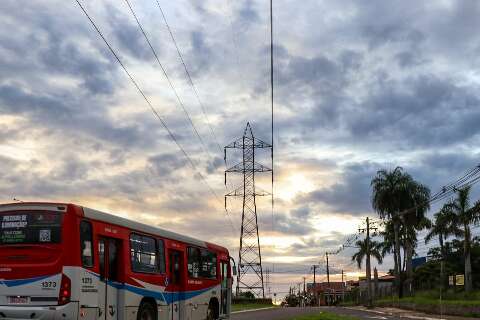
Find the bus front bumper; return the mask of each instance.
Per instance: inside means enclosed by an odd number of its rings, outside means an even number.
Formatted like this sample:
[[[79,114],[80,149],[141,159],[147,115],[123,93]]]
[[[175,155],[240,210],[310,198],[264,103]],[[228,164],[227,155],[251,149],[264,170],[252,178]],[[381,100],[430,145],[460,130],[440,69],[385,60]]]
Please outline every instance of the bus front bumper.
[[[70,320],[77,319],[78,313],[78,302],[71,302],[67,304],[62,306],[0,306],[0,320],[32,320],[30,319],[39,320]]]

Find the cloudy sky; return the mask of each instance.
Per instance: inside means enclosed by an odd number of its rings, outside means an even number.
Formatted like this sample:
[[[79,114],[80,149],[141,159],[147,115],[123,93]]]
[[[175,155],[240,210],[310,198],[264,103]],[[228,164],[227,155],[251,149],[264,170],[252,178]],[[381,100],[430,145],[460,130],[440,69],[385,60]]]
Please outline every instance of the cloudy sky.
[[[233,229],[224,212],[223,155],[219,148],[240,137],[249,120],[257,137],[270,142],[268,0],[159,1],[170,24],[206,112],[205,117],[185,73],[155,0],[130,1],[203,141],[199,140],[123,0],[83,1],[84,6],[196,166],[194,170],[117,63],[74,0],[32,0],[20,5],[17,0],[0,1],[0,200],[45,200],[73,202],[227,245],[235,256],[241,209],[240,202],[228,201]],[[480,58],[480,2],[472,0],[452,1],[294,1],[278,0],[274,2],[276,119],[275,128],[276,207],[273,226],[267,199],[260,200],[259,217],[265,263],[284,266],[284,270],[307,270],[311,264],[323,261],[323,252],[337,248],[368,214],[372,216],[369,182],[378,169],[401,166],[434,191],[478,162]],[[347,251],[332,259],[334,267],[355,272]],[[300,282],[300,274],[274,276],[278,283]],[[268,176],[258,180],[259,186],[269,190]],[[238,155],[230,154],[228,166],[238,161]],[[215,190],[213,196],[200,176]],[[233,178],[227,187],[232,189],[237,181]],[[258,156],[268,164],[268,156]]]

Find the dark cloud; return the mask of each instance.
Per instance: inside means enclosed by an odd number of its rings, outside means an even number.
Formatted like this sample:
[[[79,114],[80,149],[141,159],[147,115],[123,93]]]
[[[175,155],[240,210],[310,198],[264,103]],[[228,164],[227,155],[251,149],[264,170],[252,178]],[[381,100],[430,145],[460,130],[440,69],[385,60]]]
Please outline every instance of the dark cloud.
[[[392,42],[404,42],[407,46],[412,47],[416,46],[426,38],[423,33],[418,30],[411,29],[405,24],[401,22],[395,24],[391,23],[382,25],[383,24],[373,24],[365,25],[362,30],[364,35],[368,40],[368,45],[371,50],[376,49],[381,46],[386,45]]]
[[[301,206],[303,207],[296,208],[292,210],[291,209],[291,214],[294,218],[302,220],[309,218],[311,211],[309,207],[307,206]]]
[[[209,71],[215,58],[215,55],[213,49],[207,41],[204,33],[200,30],[196,30],[190,33],[191,50],[188,54],[190,63],[190,71],[193,76],[198,76]]]
[[[426,61],[421,60],[417,55],[411,52],[404,51],[399,53],[398,52],[395,56],[396,61],[397,60],[399,67],[403,68],[414,67],[419,65],[425,62]]]
[[[219,157],[215,157],[211,162],[209,161],[207,166],[207,170],[206,170],[208,174],[212,174],[214,173],[220,168],[224,167],[225,164],[224,159],[223,159]]]
[[[75,44],[61,35],[56,35],[51,33],[47,33],[47,39],[45,48],[40,49],[38,53],[39,57],[39,63],[43,63],[42,67],[51,74],[69,75],[69,76],[81,79],[83,88],[88,90],[89,94],[112,94],[113,92],[115,83],[114,78],[117,68],[113,61],[98,58],[98,56],[90,55],[86,53]]]
[[[298,207],[291,211],[293,217],[314,217],[315,207],[321,204],[326,205],[334,212],[351,215],[364,215],[372,213],[371,200],[371,181],[378,170],[385,169],[390,170],[397,166],[402,166],[405,171],[412,175],[414,179],[430,188],[433,194],[444,186],[463,176],[469,170],[478,165],[478,154],[466,152],[434,152],[418,157],[415,162],[393,162],[389,165],[372,162],[351,163],[344,166],[343,171],[336,183],[329,187],[315,190],[309,193],[298,196],[295,202]],[[473,198],[480,196],[474,189]]]
[[[276,212],[274,216],[274,231],[283,234],[287,235],[306,236],[310,234],[316,230],[307,222],[307,220],[300,217],[293,217],[282,213]],[[266,217],[259,216],[259,223],[267,228],[267,230],[271,229],[272,221],[270,216]]]
[[[378,165],[367,161],[362,163],[358,163],[346,165],[340,178],[337,183],[329,187],[316,190],[304,195],[299,196],[296,200],[297,205],[307,203],[311,205],[317,205],[321,203],[325,204],[335,212],[353,215],[363,215],[372,211],[370,202],[371,194],[370,182],[378,170],[382,168]]]
[[[88,173],[90,164],[82,161],[73,155],[69,155],[62,160],[63,167],[59,170],[55,170],[52,175],[52,178],[61,181],[67,181],[72,184],[78,180],[85,179]]]
[[[27,116],[36,123],[40,123],[46,126],[50,129],[56,129],[72,133],[79,132],[88,133],[94,137],[103,140],[120,144],[124,146],[139,146],[146,145],[153,137],[147,132],[143,132],[144,128],[140,128],[134,125],[125,126],[110,122],[105,117],[105,110],[100,107],[97,101],[86,98],[77,97],[71,92],[58,92],[53,95],[33,93],[21,88],[18,84],[16,85],[0,85],[0,109],[4,114],[23,115]]]
[[[280,234],[285,235],[293,235],[301,237],[307,236],[316,231],[308,222],[308,217],[300,217],[296,216],[291,213],[290,214],[276,210],[273,216],[268,211],[264,211],[258,210],[257,215],[260,232],[269,232],[273,231]]]
[[[155,59],[150,49],[134,18],[131,14],[128,8],[125,7],[124,11],[120,11],[116,6],[108,5],[106,10],[109,12],[108,19],[111,28],[116,41],[119,44],[121,53],[125,53],[138,60],[144,60],[149,61]],[[161,48],[156,41],[153,45],[157,55],[161,55]],[[142,17],[141,18],[137,11],[136,14],[142,26],[146,32]],[[147,33],[150,41],[152,42],[151,36]]]
[[[418,77],[406,79],[405,83],[389,82],[383,83],[378,90],[374,90],[371,94],[358,108],[358,112],[350,115],[347,119],[352,137],[376,141],[386,141],[390,144],[394,142],[400,145],[416,148],[424,146],[431,147],[441,145],[443,146],[467,140],[476,136],[479,131],[472,124],[480,118],[480,112],[478,108],[480,100],[473,88],[461,86],[455,83],[450,79],[442,79],[432,75],[425,75]]]
[[[187,165],[187,160],[182,158],[181,160],[176,154],[160,154],[153,156],[148,159],[150,169],[152,172],[154,174],[161,177],[168,178],[175,174],[176,171],[183,168]]]
[[[290,254],[294,254],[297,256],[312,256],[319,255],[319,252],[333,251],[337,249],[342,245],[344,241],[345,235],[338,233],[331,233],[318,238],[313,237],[309,238],[302,238],[300,242],[295,243],[289,247]]]
[[[243,22],[243,24],[248,23],[255,23],[261,20],[258,13],[254,6],[254,2],[251,0],[249,0],[247,1],[242,2],[242,6],[239,11],[239,20]]]

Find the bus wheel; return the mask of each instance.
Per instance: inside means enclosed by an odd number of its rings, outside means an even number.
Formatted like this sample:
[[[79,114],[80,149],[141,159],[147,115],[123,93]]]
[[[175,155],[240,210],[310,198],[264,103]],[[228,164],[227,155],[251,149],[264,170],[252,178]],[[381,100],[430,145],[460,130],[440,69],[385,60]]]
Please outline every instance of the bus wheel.
[[[139,310],[137,317],[137,320],[157,320],[156,313],[154,308],[151,303],[145,302],[143,302],[140,307]]]

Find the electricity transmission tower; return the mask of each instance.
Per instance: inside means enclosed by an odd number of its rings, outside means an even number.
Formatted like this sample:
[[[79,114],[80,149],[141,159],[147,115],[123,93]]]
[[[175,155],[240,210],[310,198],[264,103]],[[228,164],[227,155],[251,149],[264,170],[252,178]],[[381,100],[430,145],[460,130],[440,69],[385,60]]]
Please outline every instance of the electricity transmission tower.
[[[243,184],[225,195],[225,207],[227,197],[243,197],[242,218],[238,267],[236,293],[237,297],[242,290],[247,290],[253,292],[256,296],[265,297],[264,278],[263,274],[261,253],[258,224],[256,197],[269,195],[269,193],[264,191],[257,191],[255,184],[255,177],[257,173],[273,172],[271,169],[255,161],[256,149],[271,149],[272,145],[254,137],[251,126],[247,123],[243,136],[225,147],[225,160],[226,162],[227,149],[238,149],[242,150],[242,161],[225,171],[225,185],[228,173],[237,173],[243,175]]]

